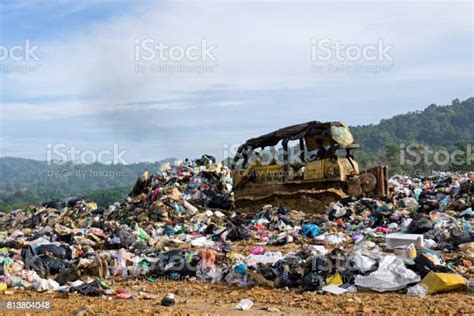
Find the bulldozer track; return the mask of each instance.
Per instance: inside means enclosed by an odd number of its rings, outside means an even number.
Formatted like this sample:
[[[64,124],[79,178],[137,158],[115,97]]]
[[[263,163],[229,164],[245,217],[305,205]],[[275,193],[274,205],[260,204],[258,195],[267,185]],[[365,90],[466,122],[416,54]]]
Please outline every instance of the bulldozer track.
[[[248,196],[241,197],[235,202],[237,210],[244,212],[247,214],[255,214],[265,205],[270,204],[274,206],[300,210],[310,211],[314,213],[319,213],[324,212],[325,208],[331,203],[339,200],[347,196],[345,192],[339,189],[332,189],[316,190],[299,190],[294,192],[276,191],[270,194],[264,196],[254,197]]]

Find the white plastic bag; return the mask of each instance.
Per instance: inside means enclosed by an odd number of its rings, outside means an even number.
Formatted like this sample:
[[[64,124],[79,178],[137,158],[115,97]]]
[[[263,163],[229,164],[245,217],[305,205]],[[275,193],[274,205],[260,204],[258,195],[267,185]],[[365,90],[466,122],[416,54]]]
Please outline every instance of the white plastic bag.
[[[356,276],[355,281],[355,285],[359,287],[368,288],[379,292],[394,291],[401,289],[412,283],[420,281],[420,277],[414,272],[406,268],[404,262],[399,258],[392,254],[389,254],[382,258],[378,269],[367,276]]]

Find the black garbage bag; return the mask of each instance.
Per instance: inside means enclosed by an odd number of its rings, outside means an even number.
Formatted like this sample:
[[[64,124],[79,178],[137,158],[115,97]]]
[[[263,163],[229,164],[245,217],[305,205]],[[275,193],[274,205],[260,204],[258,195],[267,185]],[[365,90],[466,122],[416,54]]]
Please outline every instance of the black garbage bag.
[[[101,207],[100,207],[96,209],[91,211],[91,215],[97,216],[95,215],[101,215],[105,212],[105,208]]]
[[[407,232],[413,234],[421,234],[425,233],[429,231],[433,228],[433,223],[429,218],[418,213],[413,214],[413,220],[407,228]]]
[[[68,256],[56,248],[64,249],[60,247],[54,248],[57,254],[64,255],[62,258],[55,258],[49,257],[44,254],[48,252],[38,252],[41,246],[37,247],[37,254],[33,251],[32,247],[23,248],[21,252],[22,259],[25,265],[26,269],[34,270],[40,276],[44,278],[51,274],[55,274],[65,269],[69,268],[73,265],[65,259]],[[41,245],[44,246],[50,246],[52,245]],[[71,255],[69,252],[69,259]],[[43,247],[43,250],[47,248]]]
[[[62,259],[66,259],[70,260],[72,257],[72,251],[70,247],[64,245],[58,246],[57,246],[53,244],[43,244],[45,245],[41,245],[36,248],[36,254],[39,255],[51,255],[57,258]]]
[[[41,205],[44,207],[49,208],[59,209],[58,210],[65,208],[63,207],[66,207],[66,202],[63,200],[51,200],[49,201],[45,202]]]
[[[216,160],[216,158],[215,157],[211,155],[205,154],[200,159],[196,159],[195,162],[197,166],[208,166],[212,164],[215,164]]]
[[[421,193],[420,195],[418,212],[419,212],[427,214],[431,212],[439,209],[439,202],[435,195],[426,195],[425,197],[421,197]]]
[[[270,281],[274,281],[276,279],[277,275],[277,274],[274,269],[268,266],[262,265],[258,267],[257,272],[261,275],[266,279]]]
[[[460,244],[467,243],[474,241],[474,232],[468,232],[456,230],[455,231],[451,231],[451,242],[455,248],[456,247],[460,245]]]
[[[62,234],[64,235],[57,234],[57,241],[61,241],[66,243],[69,244],[73,244],[74,240],[73,237],[74,237],[73,233],[69,233],[71,234]]]
[[[188,276],[194,276],[196,273],[196,268],[199,261],[199,257],[193,256],[190,261],[186,252],[178,249],[158,254],[159,261],[152,264],[148,275],[154,277],[160,277],[179,274],[181,277]]]
[[[41,257],[42,262],[43,261],[47,268],[48,275],[52,274],[56,274],[64,270],[72,267],[72,264],[67,261],[60,259],[51,258],[45,257]]]
[[[288,215],[289,211],[290,210],[286,207],[283,206],[279,207],[277,211],[279,213],[277,214],[284,215]]]
[[[37,213],[33,215],[25,220],[23,224],[24,224],[24,227],[29,228],[36,228],[41,222],[41,213]]]
[[[377,209],[377,201],[370,199],[364,198],[360,200],[360,203],[367,208],[373,211],[376,209]]]
[[[311,272],[315,272],[319,275],[326,277],[330,275],[332,275],[335,270],[335,266],[334,268],[332,261],[330,259],[323,256],[314,256],[310,259],[311,263],[310,270]]]
[[[209,195],[209,200],[207,204],[209,208],[210,207],[213,208],[217,208],[227,210],[231,209],[233,207],[233,203],[231,199],[229,197],[229,193],[216,193],[210,196]]]
[[[247,228],[240,224],[236,224],[229,222],[227,225],[227,229],[226,229],[228,232],[227,236],[227,240],[233,241],[246,240],[250,238],[251,236],[250,232]]]
[[[295,226],[294,222],[288,217],[290,216],[284,215],[279,215],[279,217],[277,217],[287,225],[294,226]]]
[[[371,223],[372,223],[371,226],[373,228],[380,226],[385,226],[388,224],[387,221],[387,217],[385,213],[376,211],[377,212],[372,213],[372,215],[370,215]]]
[[[62,285],[66,284],[67,282],[71,282],[77,280],[80,276],[79,272],[76,267],[73,266],[58,272],[60,273],[56,276],[55,281]]]
[[[217,226],[215,224],[211,223],[212,224],[209,224],[203,232],[203,233],[205,236],[214,234],[217,230]]]
[[[133,245],[137,238],[131,233],[125,230],[119,228],[115,231],[113,235],[108,238],[105,242],[105,248],[110,249],[117,249],[124,248],[128,249],[131,245]]]
[[[302,286],[303,291],[316,291],[321,289],[325,284],[324,279],[322,276],[315,272],[310,272],[304,276],[303,283],[303,288]]]
[[[439,228],[434,228],[429,231],[423,234],[425,239],[432,239],[438,243],[442,242],[450,238],[450,232],[447,231],[447,230]]]
[[[26,247],[28,248],[23,248],[21,252],[22,260],[23,261],[25,265],[25,269],[30,270],[34,270],[39,276],[44,277],[48,276],[49,272],[47,264],[42,259],[40,256],[35,255],[32,248],[30,247]]]
[[[83,295],[90,296],[96,296],[94,297],[100,296],[104,294],[104,292],[100,285],[99,281],[95,280],[95,281],[88,283],[84,283],[80,285],[75,287],[71,287],[70,290],[72,292],[76,292]]]
[[[139,240],[137,240],[133,243],[132,248],[134,253],[137,254],[144,254],[156,252],[156,250],[152,248],[149,247],[145,241]]]
[[[149,184],[149,179],[143,179],[140,177],[138,177],[138,178],[131,192],[130,191],[130,196],[136,196],[140,194],[145,191]]]
[[[16,249],[21,248],[21,243],[18,242],[14,240],[9,240],[11,241],[0,241],[0,248],[11,248]]]
[[[450,273],[455,273],[454,271],[445,265],[441,265],[434,262],[426,255],[422,253],[421,253],[419,254],[418,254],[414,261],[415,263],[414,269],[421,277],[422,278],[431,271],[435,272]]]
[[[73,207],[80,202],[86,202],[89,200],[82,198],[70,197],[66,199],[65,198],[65,202],[68,207]]]
[[[295,256],[289,256],[276,262],[274,266],[277,274],[280,281],[280,285],[284,287],[299,287],[302,283],[304,275],[304,270],[305,270],[303,266],[300,258]]]

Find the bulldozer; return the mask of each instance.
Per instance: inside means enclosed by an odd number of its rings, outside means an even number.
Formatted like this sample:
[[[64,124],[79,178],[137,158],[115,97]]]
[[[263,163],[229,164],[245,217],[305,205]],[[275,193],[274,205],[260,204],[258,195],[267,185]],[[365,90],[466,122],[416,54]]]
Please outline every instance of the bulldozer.
[[[349,196],[360,197],[382,197],[388,195],[388,178],[387,167],[381,166],[366,170],[359,170],[359,166],[353,155],[353,151],[361,147],[354,142],[353,136],[345,123],[341,122],[327,122],[311,121],[301,124],[289,126],[261,136],[247,140],[244,144],[240,145],[230,167],[232,171],[234,203],[237,208],[253,212],[257,211],[264,205],[269,204],[291,208],[310,210],[314,212],[321,212],[331,203]]]

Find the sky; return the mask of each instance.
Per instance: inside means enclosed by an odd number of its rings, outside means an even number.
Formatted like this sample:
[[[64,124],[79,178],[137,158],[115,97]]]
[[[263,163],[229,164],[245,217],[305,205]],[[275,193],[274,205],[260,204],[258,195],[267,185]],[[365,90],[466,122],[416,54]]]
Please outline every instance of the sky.
[[[463,100],[473,95],[473,2],[305,1],[150,1],[4,0],[0,4],[0,133],[1,155],[45,160],[61,154],[67,159],[98,159],[107,162],[120,151],[120,162],[156,161],[167,157],[184,158],[211,154],[221,159],[231,154],[240,143],[278,128],[311,120],[328,121],[344,121],[350,125],[375,124],[394,115],[422,109],[431,104],[446,105],[456,98]]]

